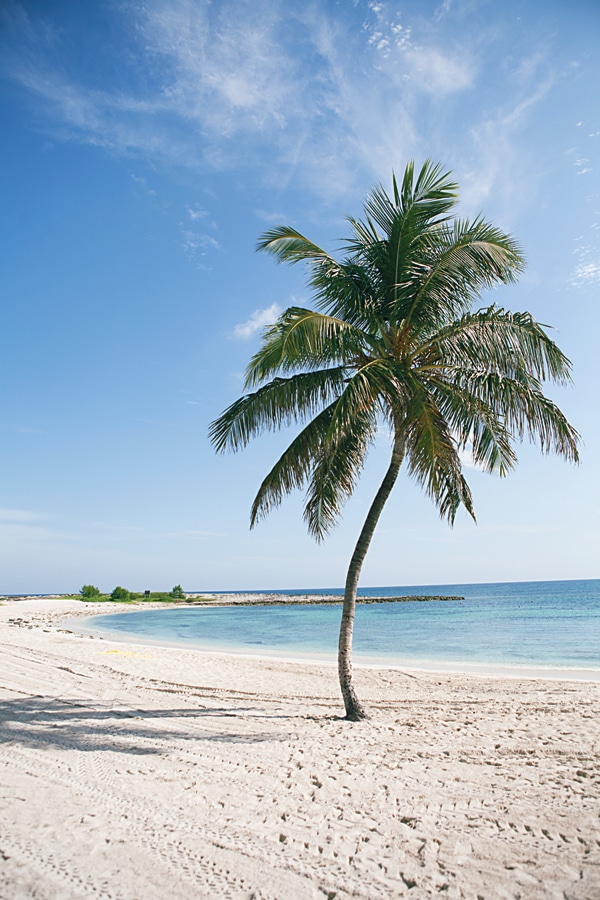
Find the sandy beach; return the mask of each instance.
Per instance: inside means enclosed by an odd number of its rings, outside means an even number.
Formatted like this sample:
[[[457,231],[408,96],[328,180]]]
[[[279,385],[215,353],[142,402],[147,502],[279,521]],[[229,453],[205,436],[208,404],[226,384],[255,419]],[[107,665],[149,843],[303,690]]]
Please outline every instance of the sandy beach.
[[[223,897],[274,900],[322,898],[560,898],[592,900],[600,895],[600,687],[597,683],[358,668],[357,685],[373,716],[368,723],[345,723],[334,666],[218,654],[113,641],[69,632],[63,622],[69,615],[104,612],[95,605],[55,599],[9,601],[0,606],[0,898],[48,900],[93,897],[138,900]]]

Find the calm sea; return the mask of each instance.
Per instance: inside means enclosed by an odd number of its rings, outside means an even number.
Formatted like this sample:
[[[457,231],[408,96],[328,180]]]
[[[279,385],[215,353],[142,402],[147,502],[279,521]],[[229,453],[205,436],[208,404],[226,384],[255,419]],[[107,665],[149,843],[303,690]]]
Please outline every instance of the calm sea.
[[[357,606],[354,636],[354,658],[356,663],[447,665],[588,669],[600,674],[600,580],[362,588],[359,593],[363,596],[461,595],[462,601],[378,603]],[[341,610],[340,605],[307,605],[160,609],[99,616],[87,621],[92,628],[130,639],[267,655],[289,655],[300,658],[335,657]],[[340,594],[335,590],[279,591],[288,594]]]

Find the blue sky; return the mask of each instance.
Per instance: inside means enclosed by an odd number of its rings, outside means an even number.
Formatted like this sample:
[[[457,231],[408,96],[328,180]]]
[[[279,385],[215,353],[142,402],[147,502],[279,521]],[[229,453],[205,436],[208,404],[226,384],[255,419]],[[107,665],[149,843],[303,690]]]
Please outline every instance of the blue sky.
[[[76,591],[83,583],[158,590],[180,583],[188,590],[339,587],[363,517],[387,463],[389,448],[382,437],[337,530],[320,546],[307,537],[301,517],[302,496],[293,497],[250,533],[249,507],[261,480],[290,434],[265,436],[241,454],[216,457],[207,440],[208,423],[241,393],[243,369],[259,342],[260,328],[290,304],[310,305],[301,270],[279,267],[253,250],[259,233],[275,224],[290,224],[333,252],[346,232],[345,214],[358,214],[369,190],[413,159],[433,158],[453,170],[461,186],[460,215],[480,212],[519,239],[529,264],[520,282],[483,299],[523,311],[554,327],[554,337],[573,362],[575,386],[550,392],[583,436],[581,465],[575,468],[523,444],[517,471],[504,481],[468,469],[479,525],[460,515],[451,531],[414,484],[402,476],[388,504],[363,571],[363,585],[422,584],[598,577],[600,404],[597,370],[600,278],[600,8],[594,0],[531,2],[472,0],[384,2],[318,0],[301,4],[262,0],[121,0],[5,0],[0,10],[2,397],[0,411],[0,592]]]

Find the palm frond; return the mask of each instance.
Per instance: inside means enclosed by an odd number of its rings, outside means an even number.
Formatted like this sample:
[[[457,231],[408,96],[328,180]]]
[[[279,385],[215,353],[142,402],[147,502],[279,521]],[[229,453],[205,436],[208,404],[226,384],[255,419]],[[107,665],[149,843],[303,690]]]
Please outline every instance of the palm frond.
[[[294,439],[264,479],[252,504],[250,526],[252,528],[280,504],[284,496],[295,490],[303,487],[322,451],[323,441],[328,430],[335,403],[331,404],[313,418]]]
[[[468,311],[483,290],[496,284],[514,281],[524,267],[524,261],[516,240],[481,219],[472,222],[457,220],[452,227],[444,226],[423,236],[419,250],[412,260],[412,268],[398,292],[393,316],[395,320],[409,323],[423,334],[441,327]]]
[[[371,322],[373,310],[372,295],[372,284],[363,266],[351,258],[341,263],[295,230],[286,226],[280,226],[267,231],[261,236],[256,249],[273,255],[279,262],[294,264],[302,261],[307,264],[309,272],[308,282],[314,294],[317,308],[337,317],[343,318],[349,323],[361,327],[367,325]],[[376,239],[376,233],[362,236],[361,245]]]
[[[365,204],[366,223],[349,217],[354,233],[354,238],[346,244],[347,250],[372,270],[377,272],[379,278],[386,286],[386,290],[379,293],[383,303],[396,302],[400,286],[411,282],[415,267],[415,256],[426,235],[437,231],[448,218],[446,214],[455,205],[457,184],[441,168],[428,161],[422,167],[415,185],[413,163],[406,167],[401,192],[393,176],[393,201],[381,186],[376,187]],[[379,237],[374,222],[382,229],[383,235]]]
[[[374,408],[368,408],[358,412],[352,419],[351,426],[341,431],[333,429],[330,423],[327,435],[323,443],[309,482],[304,512],[304,517],[309,533],[320,542],[333,528],[346,501],[352,494],[363,467],[367,452],[374,439],[377,429],[377,418]]]
[[[447,423],[459,449],[463,450],[470,445],[473,462],[483,470],[504,477],[515,467],[517,460],[513,445],[514,436],[505,427],[502,417],[497,415],[480,397],[472,394],[463,382],[455,384],[433,378],[427,384],[444,419]]]
[[[463,504],[474,520],[475,517],[470,490],[462,472],[460,457],[449,426],[430,392],[416,379],[411,379],[413,389],[410,409],[405,423],[408,471],[424,489],[436,505],[441,516],[452,524],[459,506]]]
[[[491,306],[473,313],[466,314],[450,325],[437,331],[434,337],[415,349],[416,356],[426,363],[428,356],[435,366],[438,360],[458,369],[475,370],[479,367],[483,369],[512,377],[525,373],[539,382],[550,380],[560,384],[571,383],[571,362],[552,340],[547,333],[544,326],[534,320],[530,313],[510,312],[495,306]]]
[[[259,238],[256,249],[261,252],[266,252],[275,257],[278,261],[293,264],[299,262],[319,262],[332,259],[322,248],[310,241],[297,231],[288,226],[278,226],[264,232]]]
[[[547,397],[536,387],[532,387],[522,381],[493,373],[472,372],[464,381],[465,387],[473,397],[477,397],[487,406],[493,416],[502,421],[506,430],[520,439],[526,436],[533,442],[538,443],[542,452],[547,453],[553,452],[571,462],[578,462],[579,456],[578,447],[580,436],[555,403]]]
[[[218,453],[227,449],[238,450],[246,446],[253,437],[266,430],[275,430],[315,414],[342,391],[345,378],[344,367],[338,367],[297,374],[286,379],[276,378],[252,393],[243,396],[233,403],[210,425],[209,432],[210,439]]]
[[[375,264],[367,262],[364,258],[349,257],[338,263],[324,262],[318,266],[313,267],[309,281],[309,285],[313,292],[317,308],[335,317],[341,318],[370,334],[376,334],[381,326],[381,295],[386,289],[381,281]],[[377,249],[376,244],[372,244],[369,252],[374,255]]]
[[[261,347],[251,359],[246,370],[245,387],[250,388],[279,373],[288,373],[302,369],[307,370],[339,364],[345,365],[349,361],[365,354],[369,341],[362,331],[346,321],[312,310],[291,306],[279,318],[276,323],[265,331]]]
[[[367,217],[379,225],[388,240],[400,223],[410,231],[432,226],[446,220],[446,215],[456,203],[458,185],[452,180],[449,172],[444,172],[441,166],[427,160],[423,165],[415,180],[414,163],[409,163],[405,170],[400,191],[394,174],[393,178],[393,201],[380,184],[372,191],[364,205],[364,210]]]
[[[305,518],[310,533],[319,540],[333,528],[342,507],[352,492],[362,468],[366,453],[377,432],[378,416],[382,413],[392,419],[392,412],[398,418],[402,416],[409,402],[398,365],[394,360],[378,359],[364,364],[346,383],[343,391],[331,407],[332,412],[327,431],[323,439],[320,455],[311,479],[305,510]]]
[[[327,440],[334,444],[348,431],[352,429],[355,417],[368,411],[396,420],[406,415],[411,399],[405,370],[402,365],[393,359],[380,358],[368,361],[346,380],[343,391],[339,395],[331,421]]]

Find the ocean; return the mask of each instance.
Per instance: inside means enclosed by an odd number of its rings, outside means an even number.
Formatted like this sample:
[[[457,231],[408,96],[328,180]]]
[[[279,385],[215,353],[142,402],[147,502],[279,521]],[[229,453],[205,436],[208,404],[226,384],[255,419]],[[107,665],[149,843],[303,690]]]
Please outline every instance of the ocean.
[[[600,677],[600,580],[567,581],[361,588],[359,594],[365,597],[424,596],[441,595],[462,596],[463,600],[422,602],[416,601],[358,604],[354,632],[354,664],[410,665],[428,667],[501,667],[511,669],[588,669],[592,678]],[[256,606],[165,608],[97,616],[87,620],[87,628],[121,638],[180,645],[205,649],[310,659],[335,660],[341,611],[339,604],[300,604],[284,606]],[[286,594],[341,594],[342,590],[318,589],[314,590],[268,592]]]

